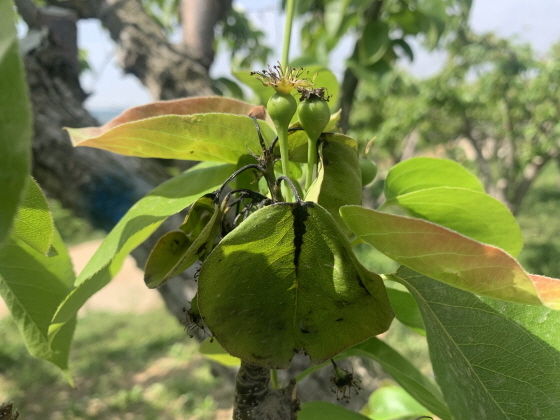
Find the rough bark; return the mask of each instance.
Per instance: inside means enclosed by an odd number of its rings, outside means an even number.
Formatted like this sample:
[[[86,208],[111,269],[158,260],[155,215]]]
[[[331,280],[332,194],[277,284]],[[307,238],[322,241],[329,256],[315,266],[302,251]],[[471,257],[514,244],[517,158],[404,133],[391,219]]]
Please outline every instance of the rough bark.
[[[347,68],[344,73],[341,88],[340,102],[341,114],[339,125],[344,133],[348,132],[349,125],[349,121],[355,95],[359,82],[355,73],[349,68]],[[370,6],[364,14],[364,20],[365,22],[378,20],[383,4],[383,0],[372,0]],[[361,36],[356,42],[352,55],[352,59],[357,59],[358,55],[360,41],[361,42]]]
[[[97,18],[107,30],[117,47],[117,57],[120,67],[127,73],[135,75],[142,84],[146,86],[154,99],[174,99],[179,97],[212,95],[211,80],[208,73],[208,67],[201,63],[198,56],[189,46],[182,44],[174,44],[169,41],[160,26],[147,14],[138,0],[74,0],[62,2],[54,0],[48,3],[68,8],[77,13],[79,18]]]
[[[297,396],[295,380],[292,380],[287,387],[280,389],[271,389],[269,385],[270,379],[270,371],[271,370],[242,361],[237,377],[234,401],[234,407],[233,420],[295,420],[300,407],[299,400]]]
[[[74,61],[60,42],[60,34],[44,25],[41,29],[33,30],[22,43],[27,80],[31,95],[35,132],[33,147],[33,175],[49,196],[60,201],[64,207],[71,209],[73,213],[86,219],[95,226],[107,230],[111,229],[132,204],[168,177],[167,172],[158,160],[126,157],[90,148],[73,148],[62,126],[74,127],[95,126],[99,123],[83,108],[82,103],[86,96],[79,84],[78,71]],[[188,301],[194,287],[193,283],[184,281],[192,277],[192,273],[185,273],[182,277],[159,289],[170,311],[180,320],[184,319],[183,307],[188,307]],[[39,12],[41,24],[46,25],[50,22],[65,34],[72,33],[65,26],[75,25],[76,17],[72,12],[48,9]],[[154,244],[156,236],[136,249],[134,254],[140,267],[144,266],[149,251]],[[48,18],[51,13],[57,16],[56,20]],[[64,36],[64,42],[69,43],[69,39]],[[180,221],[170,222],[176,226]]]
[[[182,40],[184,45],[189,46],[198,59],[206,68],[210,67],[214,59],[214,29],[217,23],[222,20],[227,12],[231,7],[232,0],[182,0],[181,5]]]

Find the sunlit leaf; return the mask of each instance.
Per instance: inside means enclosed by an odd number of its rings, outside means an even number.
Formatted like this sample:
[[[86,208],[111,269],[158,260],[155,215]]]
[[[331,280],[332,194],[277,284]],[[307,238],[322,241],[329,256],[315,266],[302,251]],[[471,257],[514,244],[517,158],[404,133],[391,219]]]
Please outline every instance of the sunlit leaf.
[[[125,215],[108,235],[76,280],[76,287],[59,307],[54,319],[54,330],[69,319],[73,317],[85,302],[94,294],[110,282],[114,275],[119,271],[126,256],[156,230],[162,221],[192,204],[200,196],[216,189],[234,171],[235,165],[220,165],[204,163],[196,166],[182,174],[160,185],[148,195],[136,203]]]
[[[373,392],[368,401],[369,413],[369,418],[377,420],[399,420],[403,418],[409,418],[411,419],[430,414],[427,410],[406,392],[402,387],[396,386],[382,386]]]
[[[387,23],[379,20],[369,20],[363,30],[362,37],[359,42],[359,57],[362,65],[370,65],[376,63],[383,57],[389,45],[389,27]]]
[[[346,225],[342,220],[339,213],[339,208],[344,205],[361,204],[362,198],[362,188],[361,175],[356,140],[340,134],[324,135],[325,139],[319,146],[319,165],[317,177],[307,192],[306,200],[316,202],[329,211],[339,225],[348,233],[350,232]]]
[[[132,156],[237,163],[239,157],[247,153],[248,148],[255,152],[260,152],[260,147],[253,120],[247,116],[219,113],[209,113],[205,114],[181,115],[165,115],[127,122],[99,131],[91,128],[67,129],[74,146],[85,146],[98,148],[125,155]],[[260,121],[261,130],[265,139],[269,142],[274,138],[273,131],[266,122]]]
[[[274,204],[257,211],[223,239],[205,261],[199,275],[198,305],[205,322],[220,343],[230,354],[258,365],[274,368],[287,368],[295,351],[303,351],[309,355],[313,363],[320,363],[347,348],[387,329],[393,317],[382,280],[379,276],[366,270],[357,260],[345,235],[327,211],[315,203],[307,202]]]
[[[395,317],[402,323],[421,335],[425,335],[425,328],[418,306],[416,302],[409,292],[404,291],[389,287],[387,287],[387,291],[390,303],[395,313]]]
[[[30,177],[24,197],[14,221],[13,236],[24,242],[40,253],[47,255],[51,246],[54,234],[54,225],[47,201],[43,193],[35,180]]]
[[[389,171],[386,178],[384,188],[384,193],[387,200],[393,199],[398,196],[430,188],[441,187],[454,187],[468,189],[480,192],[484,192],[484,188],[478,178],[459,164],[451,160],[422,157],[418,157],[403,161],[392,167]]]
[[[24,193],[29,170],[30,148],[32,133],[32,126],[30,106],[20,53],[15,25],[14,5],[12,1],[1,1],[0,6],[0,149],[0,185],[2,190],[1,194],[0,217],[0,246],[8,236],[17,208]]]
[[[158,241],[150,254],[146,264],[144,279],[147,286],[151,288],[159,287],[171,278],[179,274],[190,267],[198,260],[202,260],[210,252],[220,224],[222,214],[218,205],[214,202],[215,194],[207,194],[198,199],[190,208],[184,222],[180,227],[180,231],[169,232]]]
[[[233,75],[240,81],[252,89],[258,99],[258,102],[262,105],[266,105],[270,97],[274,94],[274,90],[270,87],[264,86],[261,81],[257,79],[253,76],[250,75],[252,70],[247,69],[241,70],[233,71]]]
[[[49,257],[37,251],[19,239],[10,238],[0,250],[0,293],[11,313],[23,337],[25,343],[30,353],[35,356],[52,362],[68,375],[68,360],[69,348],[75,325],[75,317],[69,317],[61,328],[60,335],[55,338],[49,333],[49,326],[57,308],[71,289],[74,279],[72,264],[67,251],[59,235],[55,232],[53,238],[53,246],[57,249],[58,255]]]
[[[100,127],[93,127],[87,128],[83,131],[89,137],[98,137],[110,129],[122,124],[158,116],[173,115],[186,115],[212,113],[224,113],[247,116],[255,105],[234,99],[218,96],[213,96],[209,97],[195,97],[164,101],[158,101],[130,108]]]
[[[530,419],[556,420],[560,411],[560,359],[560,312],[543,307],[522,305],[482,297],[450,287],[407,269],[400,269],[397,274],[415,297],[420,307],[425,322],[432,363],[437,380],[453,415],[455,420],[471,420],[476,417],[495,420]]]
[[[341,215],[352,231],[362,239],[395,261],[425,275],[459,288],[482,295],[515,302],[538,305],[543,304],[554,309],[560,309],[560,280],[541,277],[532,277],[526,273],[514,258],[499,248],[481,243],[433,223],[418,219],[384,213],[355,206],[341,207]]]
[[[437,187],[412,192],[395,197],[390,202],[406,209],[410,215],[433,222],[446,227],[478,241],[499,247],[513,256],[517,256],[521,250],[523,243],[521,230],[510,210],[502,203],[494,198],[484,193],[463,188],[443,187]]]
[[[215,361],[225,366],[232,367],[240,365],[241,360],[238,358],[232,356],[224,350],[222,346],[215,340],[206,339],[200,346],[199,351],[207,358]]]

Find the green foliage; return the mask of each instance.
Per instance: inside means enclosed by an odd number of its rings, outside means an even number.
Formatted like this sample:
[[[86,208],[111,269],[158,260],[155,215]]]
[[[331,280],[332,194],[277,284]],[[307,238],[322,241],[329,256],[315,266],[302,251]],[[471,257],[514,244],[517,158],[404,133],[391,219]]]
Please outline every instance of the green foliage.
[[[237,7],[233,6],[226,17],[218,27],[219,43],[223,43],[227,49],[231,52],[232,68],[249,68],[257,62],[264,64],[268,61],[268,56],[272,53],[272,49],[265,44],[265,34],[261,31],[255,28],[251,21],[247,18],[246,13]]]
[[[288,368],[295,349],[305,351],[314,363],[320,363],[354,344],[386,330],[392,319],[392,312],[380,277],[368,271],[356,260],[346,237],[328,213],[320,206],[310,202],[289,204],[285,203],[269,206],[254,213],[220,242],[213,253],[205,260],[199,276],[198,304],[205,322],[222,346],[231,354],[255,364],[272,368]],[[338,334],[331,334],[334,328]]]
[[[560,278],[560,260],[558,256],[560,252],[560,221],[557,216],[560,199],[560,190],[558,186],[559,173],[557,165],[552,163],[547,166],[542,174],[528,193],[527,198],[518,215],[518,220],[524,234],[525,245],[519,257],[520,262],[530,273],[541,273],[547,276]]]
[[[0,183],[2,187],[2,202],[0,206],[0,247],[7,238],[19,203],[25,191],[25,186],[28,180],[30,152],[30,144],[32,132],[30,107],[27,95],[27,90],[23,73],[23,65],[19,54],[16,30],[14,23],[13,1],[3,1],[0,5],[0,72],[1,76],[0,81],[0,143]]]
[[[54,236],[54,222],[46,199],[36,181],[31,178],[28,182],[27,187],[27,191],[24,196],[15,218],[12,235],[17,239],[22,241],[41,254],[48,255]]]
[[[29,352],[35,356],[49,361],[57,365],[65,374],[69,375],[67,362],[72,337],[75,325],[75,314],[67,319],[61,324],[57,335],[51,328],[51,321],[59,305],[64,299],[71,288],[74,280],[74,275],[71,261],[64,245],[58,234],[55,232],[52,244],[57,251],[57,256],[48,257],[15,237],[9,239],[0,250],[0,294],[6,303],[24,339]]]
[[[443,419],[450,419],[450,413],[443,399],[441,392],[436,384],[419,371],[411,362],[400,354],[390,346],[374,337],[343,352],[333,359],[338,360],[352,356],[360,356],[373,359],[381,365],[393,378],[402,387],[419,402]],[[295,378],[299,381],[318,369],[330,364],[330,361],[321,365],[312,366],[300,374]]]
[[[398,162],[407,144],[416,144],[417,149],[443,144],[448,155],[476,168],[487,190],[505,202],[513,211],[517,211],[529,186],[539,175],[543,167],[558,154],[558,132],[555,117],[560,111],[560,103],[553,93],[560,81],[558,61],[560,48],[554,45],[545,57],[539,58],[528,46],[518,45],[489,34],[479,36],[467,31],[448,46],[449,60],[442,71],[426,80],[419,80],[401,71],[371,78],[359,94],[352,122],[354,135],[367,137],[376,136],[376,152],[384,156],[389,155],[394,162]]]
[[[306,193],[306,200],[317,202],[329,212],[346,233],[350,233],[346,225],[342,220],[339,213],[339,208],[344,205],[354,204],[361,205],[362,193],[361,175],[359,169],[357,150],[357,144],[355,140],[341,134],[324,135],[324,139],[319,146],[319,167],[317,176]]]
[[[385,213],[356,206],[341,207],[341,215],[354,233],[397,262],[446,283],[465,290],[499,299],[538,305],[542,304],[554,308],[558,307],[558,299],[557,292],[547,295],[546,287],[541,288],[531,275],[527,274],[515,259],[500,249],[474,240],[433,223],[419,219]]]
[[[190,205],[200,196],[212,191],[225,179],[232,169],[232,165],[200,164],[182,174],[162,184],[134,205],[111,231],[75,281],[75,288],[68,295],[59,307],[52,322],[52,329],[55,330],[72,318],[86,301],[95,293],[105,286],[119,270],[125,257],[151,234],[156,230],[160,223],[168,217],[179,212]]]
[[[458,420],[471,420],[474,416],[496,419],[506,419],[516,416],[524,418],[556,419],[558,411],[559,378],[560,344],[557,332],[560,320],[560,312],[541,307],[514,304],[481,297],[452,288],[406,269],[401,269],[397,274],[415,297],[421,309],[427,330],[432,363],[436,377],[454,418]]]
[[[512,416],[553,419],[558,411],[560,344],[557,334],[560,304],[560,280],[527,273],[514,258],[523,246],[520,230],[507,207],[484,193],[496,175],[509,181],[503,196],[513,210],[547,161],[557,157],[557,98],[550,99],[547,90],[558,83],[558,66],[533,59],[531,51],[488,36],[476,37],[463,27],[472,3],[467,0],[368,1],[338,0],[298,2],[298,13],[307,20],[303,62],[327,66],[329,54],[351,27],[358,39],[348,70],[378,83],[360,117],[374,123],[381,145],[396,163],[411,144],[428,145],[452,135],[464,137],[472,145],[484,183],[454,162],[427,158],[406,160],[388,171],[384,191],[386,202],[376,210],[361,208],[362,182],[357,141],[332,131],[339,117],[322,101],[321,116],[300,114],[297,121],[282,108],[279,122],[274,95],[269,103],[278,138],[269,121],[251,120],[252,104],[218,98],[161,102],[129,110],[101,128],[68,129],[75,145],[96,147],[126,155],[207,161],[163,184],[128,210],[75,281],[63,244],[55,232],[53,246],[60,255],[45,256],[51,245],[52,219],[38,186],[31,184],[12,237],[0,251],[0,289],[31,352],[56,364],[65,372],[77,311],[90,296],[108,283],[119,269],[124,257],[171,215],[192,206],[183,224],[161,238],[149,258],[145,283],[154,288],[200,259],[199,289],[189,314],[189,327],[211,331],[217,342],[203,344],[203,352],[220,363],[235,364],[239,361],[271,368],[287,368],[295,351],[307,354],[314,365],[298,375],[297,381],[323,366],[317,365],[333,357],[335,393],[344,398],[358,386],[353,374],[337,367],[335,360],[357,355],[377,361],[402,388],[381,389],[372,399],[400,401],[401,407],[375,406],[372,415],[383,418],[430,413],[444,420],[480,418],[507,419]],[[449,45],[450,63],[438,77],[421,83],[400,72],[388,73],[399,53],[413,57],[404,35],[421,33],[430,47],[447,37],[450,28],[461,29]],[[427,337],[437,384],[385,341],[373,336],[388,330],[395,313],[400,324]],[[293,87],[304,96],[323,91],[299,79],[300,70],[257,72],[294,107]],[[362,240],[404,267],[383,277],[364,268],[351,247]],[[365,418],[347,410],[322,403],[308,403],[299,418]],[[116,396],[114,405],[121,408],[143,400],[141,389],[135,387]],[[322,80],[338,93],[332,74],[320,67]],[[36,305],[37,278],[44,291],[41,304]],[[486,157],[488,146],[508,159]],[[226,191],[226,185],[246,169],[252,169],[234,180],[235,190]],[[272,93],[254,88],[262,102]],[[228,23],[247,26],[241,15]],[[233,81],[222,82],[227,89],[234,91]],[[291,188],[280,194],[281,182]],[[304,103],[302,112],[317,104]],[[310,135],[310,125],[321,125]],[[38,232],[28,227],[37,221]],[[410,145],[400,147],[403,137]]]
[[[198,260],[203,260],[212,249],[214,241],[217,235],[223,213],[214,201],[216,194],[207,194],[198,199],[190,208],[183,224],[179,227],[179,231],[167,232],[156,244],[147,261],[145,269],[145,281],[147,286],[151,288],[159,287],[169,279],[179,274],[189,268]]]
[[[425,415],[431,414],[402,388],[389,385],[378,388],[370,397],[368,403],[368,414],[371,419],[380,420],[397,420],[405,418],[416,418]]]
[[[94,147],[130,156],[209,161],[232,163],[236,163],[240,156],[247,153],[247,148],[258,150],[258,142],[255,135],[254,124],[249,117],[226,114],[215,114],[210,113],[181,116],[177,115],[158,116],[124,123],[107,129],[100,133],[96,129],[93,138],[91,129],[67,129],[74,145]],[[273,139],[272,130],[264,123],[260,126],[266,139]]]

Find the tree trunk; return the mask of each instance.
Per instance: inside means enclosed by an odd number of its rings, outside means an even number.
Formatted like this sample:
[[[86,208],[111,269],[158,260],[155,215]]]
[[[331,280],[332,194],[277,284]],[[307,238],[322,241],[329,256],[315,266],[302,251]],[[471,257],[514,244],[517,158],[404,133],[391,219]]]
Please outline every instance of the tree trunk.
[[[341,116],[339,124],[343,133],[347,133],[349,126],[349,120],[354,101],[355,95],[359,82],[357,77],[351,69],[346,68],[341,86],[341,93],[339,102],[339,106],[341,109]],[[378,20],[383,4],[383,0],[371,0],[371,4],[365,12],[364,15],[364,22],[373,21]],[[359,51],[359,43],[362,41],[360,37],[356,42],[351,58],[357,59]]]
[[[72,48],[72,33],[75,41],[75,27],[77,16],[73,11],[47,8],[28,16],[35,16],[35,22],[31,22],[30,27],[35,27],[22,42],[28,87],[31,93],[35,133],[32,149],[33,155],[33,174],[49,197],[59,200],[64,207],[72,210],[75,215],[85,218],[94,226],[109,231],[133,204],[151,190],[169,177],[166,169],[160,160],[126,157],[91,148],[73,148],[62,127],[83,127],[100,125],[83,107],[82,103],[86,96],[79,84],[77,58],[68,52],[78,48]],[[188,272],[158,290],[172,313],[180,320],[184,319],[183,307],[188,307],[195,287],[193,282],[185,282],[193,276]],[[148,255],[158,236],[157,232],[152,238],[140,246],[133,254],[136,258],[138,266],[143,268]],[[181,220],[169,221],[174,227],[165,229],[165,225],[160,229],[172,230]]]

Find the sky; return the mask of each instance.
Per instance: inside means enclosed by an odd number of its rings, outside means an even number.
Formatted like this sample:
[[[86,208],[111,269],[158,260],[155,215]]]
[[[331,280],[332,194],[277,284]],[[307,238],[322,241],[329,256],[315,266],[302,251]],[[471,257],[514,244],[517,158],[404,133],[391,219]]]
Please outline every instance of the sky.
[[[114,45],[107,34],[95,19],[79,23],[78,41],[80,46],[88,52],[88,60],[93,71],[85,73],[82,79],[83,87],[91,94],[85,104],[88,109],[93,111],[110,109],[120,111],[132,106],[140,105],[152,101],[147,91],[134,76],[124,74],[117,65],[114,56]],[[521,42],[529,42],[538,52],[543,53],[554,43],[560,40],[560,0],[474,0],[471,15],[471,27],[477,32],[494,31],[501,36],[508,37],[514,36]],[[269,44],[281,45],[282,41],[283,21],[279,9],[280,0],[234,0],[234,4],[245,9],[255,25],[266,33]],[[444,54],[430,54],[421,50],[415,45],[415,62],[404,65],[418,76],[426,76],[437,70],[444,60]],[[229,76],[229,61],[226,53],[218,53],[217,57],[211,72],[213,76]],[[352,43],[350,39],[336,50],[343,56],[348,56]],[[341,72],[344,60],[333,60],[335,73]],[[297,46],[299,30],[296,26],[292,42],[293,46]],[[280,58],[272,57],[273,62]]]

